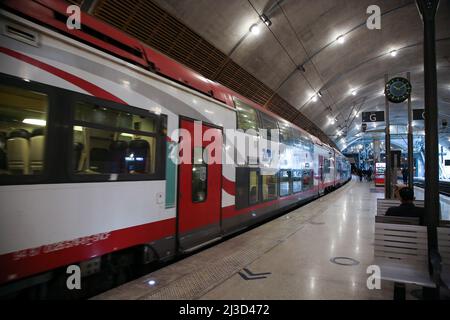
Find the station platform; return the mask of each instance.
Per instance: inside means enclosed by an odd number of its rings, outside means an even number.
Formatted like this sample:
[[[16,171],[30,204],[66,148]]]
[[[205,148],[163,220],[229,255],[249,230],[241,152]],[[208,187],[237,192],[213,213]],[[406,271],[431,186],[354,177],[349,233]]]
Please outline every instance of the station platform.
[[[382,281],[380,290],[369,290],[366,284],[368,276],[367,267],[372,264],[373,256],[374,217],[376,213],[376,199],[384,197],[383,188],[375,188],[372,183],[358,181],[354,178],[348,184],[329,194],[260,226],[218,244],[138,279],[97,296],[92,299],[189,299],[231,300],[248,299],[257,300],[272,299],[276,300],[309,299],[337,299],[341,300],[364,299],[384,299],[391,300],[393,296],[393,284]],[[407,286],[407,299],[415,299],[419,287]]]

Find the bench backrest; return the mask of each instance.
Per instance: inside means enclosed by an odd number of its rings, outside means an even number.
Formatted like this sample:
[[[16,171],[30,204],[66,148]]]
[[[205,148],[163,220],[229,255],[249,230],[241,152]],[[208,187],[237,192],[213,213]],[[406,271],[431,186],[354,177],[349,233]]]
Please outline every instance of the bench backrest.
[[[425,226],[405,225],[397,224],[375,223],[375,230],[374,255],[377,260],[382,259],[397,264],[411,264],[427,268],[428,262],[427,228]]]
[[[420,225],[420,218],[416,217],[406,217],[388,216],[380,215],[375,217],[375,222],[377,223],[394,224],[415,225]]]
[[[438,234],[438,238],[439,252],[441,256],[442,262],[442,267],[444,272],[449,272],[450,268],[450,228],[444,227],[438,227],[437,230]]]
[[[387,210],[391,207],[396,207],[400,205],[400,200],[394,199],[377,199],[377,215],[379,216],[383,216],[385,215]],[[417,207],[424,207],[424,201],[422,200],[415,200],[414,203]]]

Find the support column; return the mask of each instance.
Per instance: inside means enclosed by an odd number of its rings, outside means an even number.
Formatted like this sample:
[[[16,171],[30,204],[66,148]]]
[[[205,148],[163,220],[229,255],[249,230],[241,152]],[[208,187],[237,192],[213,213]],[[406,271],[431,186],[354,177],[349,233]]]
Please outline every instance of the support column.
[[[391,157],[390,150],[391,152],[390,141],[390,130],[389,103],[386,93],[385,96],[385,121],[386,125],[385,132],[385,148],[386,160],[385,183],[385,199],[392,199],[392,191],[391,178],[392,174],[391,165]],[[387,73],[385,76],[385,85],[389,81]]]
[[[414,163],[413,140],[413,130],[412,123],[413,119],[411,101],[411,94],[408,99],[408,187],[413,188]],[[407,73],[407,78],[410,83],[410,77],[410,72]]]
[[[436,62],[435,41],[435,17],[439,0],[416,0],[418,8],[422,16],[424,27],[424,76],[425,98],[425,191],[425,203],[426,215],[425,220],[428,227],[428,238],[430,248],[437,248],[437,239],[436,228],[439,224],[440,214],[439,183],[439,154],[438,145],[439,141],[438,130],[437,82]]]

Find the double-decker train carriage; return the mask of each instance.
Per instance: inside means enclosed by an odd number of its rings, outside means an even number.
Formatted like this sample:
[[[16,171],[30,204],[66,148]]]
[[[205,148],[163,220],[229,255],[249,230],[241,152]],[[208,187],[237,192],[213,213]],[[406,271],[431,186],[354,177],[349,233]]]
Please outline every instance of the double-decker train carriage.
[[[83,277],[131,264],[146,264],[159,260],[169,260],[178,254],[191,251],[316,197],[350,180],[350,164],[342,154],[303,130],[219,84],[209,80],[106,24],[81,12],[81,30],[69,30],[66,25],[66,5],[63,1],[47,0],[21,1],[4,1],[1,10],[0,67],[0,294],[7,294],[45,283],[66,273],[57,272],[72,264],[80,265]],[[178,128],[194,134],[195,121],[201,121],[200,130],[202,134],[209,130],[220,134],[228,129],[279,129],[280,162],[277,168],[268,168],[246,157],[241,164],[209,163],[200,156],[208,146],[208,142],[193,140],[189,144],[195,162],[176,164],[169,157],[177,148],[178,138],[171,134]],[[221,151],[223,159],[234,150],[225,147]]]

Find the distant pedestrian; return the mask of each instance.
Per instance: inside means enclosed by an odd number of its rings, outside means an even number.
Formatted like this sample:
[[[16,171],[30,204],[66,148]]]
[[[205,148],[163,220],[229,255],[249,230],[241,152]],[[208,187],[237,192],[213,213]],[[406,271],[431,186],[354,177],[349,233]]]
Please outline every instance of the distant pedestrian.
[[[369,182],[372,181],[372,173],[373,175],[372,167],[369,167],[368,171],[367,172],[367,177]]]
[[[360,182],[362,182],[363,175],[363,171],[359,168],[358,170],[358,174]]]
[[[406,185],[407,185],[408,181],[408,177],[409,173],[407,168],[403,168],[402,170],[403,184]]]

